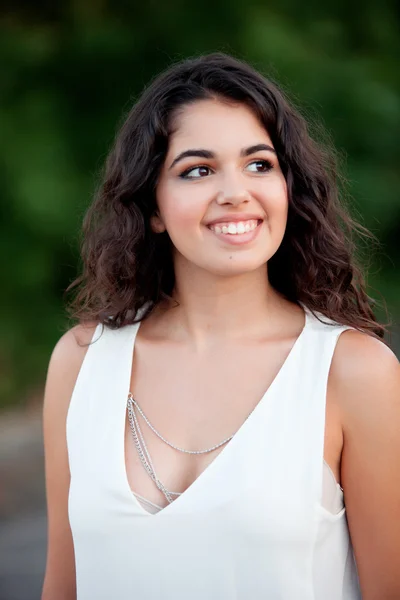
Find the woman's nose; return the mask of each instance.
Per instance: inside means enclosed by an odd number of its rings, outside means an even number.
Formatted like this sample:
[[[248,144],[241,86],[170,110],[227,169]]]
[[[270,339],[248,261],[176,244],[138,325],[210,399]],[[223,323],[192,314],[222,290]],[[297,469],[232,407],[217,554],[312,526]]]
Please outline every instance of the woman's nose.
[[[221,205],[222,204],[228,204],[237,205],[250,200],[250,195],[248,190],[239,185],[227,185],[220,190],[217,195],[217,203]]]

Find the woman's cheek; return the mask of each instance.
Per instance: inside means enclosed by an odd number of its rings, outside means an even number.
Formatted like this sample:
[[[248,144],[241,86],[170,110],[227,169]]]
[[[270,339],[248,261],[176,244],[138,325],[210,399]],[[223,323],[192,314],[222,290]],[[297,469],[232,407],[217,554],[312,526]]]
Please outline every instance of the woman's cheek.
[[[165,215],[166,219],[171,226],[175,228],[178,227],[193,228],[198,227],[204,218],[205,215],[208,208],[208,204],[204,194],[196,190],[188,190],[173,197],[166,208]]]
[[[274,215],[282,217],[286,217],[288,209],[287,187],[283,176],[282,179],[277,177],[274,181],[270,181],[267,190],[264,191],[264,198],[263,207],[267,215],[271,217]]]

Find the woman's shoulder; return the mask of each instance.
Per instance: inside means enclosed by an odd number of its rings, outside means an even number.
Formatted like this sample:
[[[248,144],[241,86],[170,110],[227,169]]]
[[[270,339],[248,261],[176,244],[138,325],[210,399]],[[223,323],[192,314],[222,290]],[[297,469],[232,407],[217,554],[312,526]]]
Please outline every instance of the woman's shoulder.
[[[350,328],[342,332],[338,339],[332,362],[332,369],[340,379],[345,379],[348,381],[355,380],[361,376],[369,378],[379,376],[388,370],[392,370],[396,371],[400,365],[396,356],[392,350],[381,340],[370,334],[362,332],[354,328]]]
[[[98,325],[98,322],[89,322],[87,323],[77,324],[66,331],[58,340],[52,352],[50,362],[66,361],[69,363],[79,361],[83,359],[92,340]]]
[[[390,413],[397,410],[396,405],[400,405],[400,363],[393,351],[382,341],[369,334],[354,329],[350,329],[342,332],[338,339],[330,369],[330,387],[348,423],[359,422],[361,412],[368,418],[372,420],[376,418],[386,409]]]
[[[97,327],[99,323],[92,322],[88,323],[75,325],[63,334],[56,343],[50,357],[46,380],[44,400],[44,408],[45,410],[54,405],[64,413],[68,408],[70,399],[79,373]],[[65,411],[62,410],[63,406]]]

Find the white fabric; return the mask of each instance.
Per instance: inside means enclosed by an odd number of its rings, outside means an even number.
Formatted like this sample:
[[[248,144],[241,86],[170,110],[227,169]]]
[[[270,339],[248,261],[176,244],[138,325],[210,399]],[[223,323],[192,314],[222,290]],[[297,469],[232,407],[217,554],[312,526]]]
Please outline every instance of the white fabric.
[[[344,507],[334,515],[323,506],[323,457],[326,387],[331,360],[338,337],[346,327],[335,324],[323,324],[307,311],[305,327],[277,376],[253,412],[214,460],[190,487],[170,505],[153,515],[143,508],[132,492],[127,479],[124,455],[124,433],[133,349],[138,324],[112,330],[98,326],[79,374],[71,400],[67,421],[67,439],[71,474],[69,513],[75,551],[77,586],[77,600],[188,600],[357,600],[361,598]]]
[[[338,513],[344,506],[344,501],[343,492],[341,486],[337,483],[334,475],[328,464],[324,460],[323,467],[323,489],[321,503],[324,508],[333,515]],[[156,504],[150,501],[139,494],[132,492],[143,508],[152,514],[159,512],[163,507]]]
[[[337,483],[334,475],[328,464],[324,460],[323,467],[323,486],[321,502],[322,506],[329,512],[334,515],[344,508],[344,498],[343,491],[339,483]]]

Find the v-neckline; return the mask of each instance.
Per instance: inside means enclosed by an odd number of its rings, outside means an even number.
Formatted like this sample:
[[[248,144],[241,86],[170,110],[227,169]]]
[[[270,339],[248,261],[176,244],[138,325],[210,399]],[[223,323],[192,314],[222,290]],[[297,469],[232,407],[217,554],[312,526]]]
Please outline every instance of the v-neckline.
[[[311,318],[307,307],[301,305],[304,311],[304,325],[300,333],[296,339],[278,372],[250,414],[236,431],[231,439],[190,485],[187,489],[171,503],[167,505],[155,513],[151,513],[144,508],[136,497],[128,479],[125,448],[126,440],[127,399],[130,392],[131,372],[135,348],[136,339],[140,326],[141,322],[134,324],[133,333],[127,346],[129,348],[131,360],[127,362],[130,365],[128,377],[128,390],[126,390],[123,417],[123,425],[122,429],[123,443],[119,445],[120,449],[122,445],[123,485],[124,489],[129,493],[134,507],[140,514],[149,518],[163,518],[160,516],[179,510],[181,504],[187,502],[187,497],[193,495],[198,487],[210,476],[210,472],[216,469],[227,453],[232,451],[228,449],[233,445],[237,444],[247,427],[251,425],[256,416],[283,376],[294,356],[298,351],[303,340]],[[122,361],[124,365],[126,361]]]

